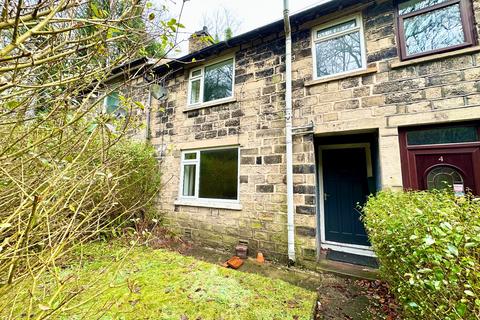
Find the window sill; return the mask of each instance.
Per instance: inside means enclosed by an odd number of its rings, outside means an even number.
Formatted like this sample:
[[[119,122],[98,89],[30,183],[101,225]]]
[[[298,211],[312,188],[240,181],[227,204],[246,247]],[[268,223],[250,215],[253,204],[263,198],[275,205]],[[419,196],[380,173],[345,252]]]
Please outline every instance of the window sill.
[[[443,53],[435,54],[428,56],[417,58],[410,60],[395,62],[390,65],[392,69],[404,67],[421,63],[428,62],[441,59],[460,55],[465,54],[480,52],[480,46],[476,46],[457,50]]]
[[[333,76],[305,82],[305,87],[313,86],[319,84],[326,83],[330,82],[358,76],[368,75],[369,74],[376,73],[378,70],[376,66],[372,67],[370,67],[364,70],[356,71],[349,73]]]
[[[193,200],[179,199],[181,200],[177,200],[173,203],[176,205],[184,206],[199,207],[211,208],[222,209],[235,210],[239,211],[242,210],[242,205],[238,202],[233,201],[231,202],[218,202],[214,201],[198,200]]]
[[[201,109],[209,107],[216,106],[230,103],[235,102],[238,100],[234,97],[232,97],[230,98],[222,99],[209,102],[196,105],[192,106],[187,106],[184,110],[184,112]]]

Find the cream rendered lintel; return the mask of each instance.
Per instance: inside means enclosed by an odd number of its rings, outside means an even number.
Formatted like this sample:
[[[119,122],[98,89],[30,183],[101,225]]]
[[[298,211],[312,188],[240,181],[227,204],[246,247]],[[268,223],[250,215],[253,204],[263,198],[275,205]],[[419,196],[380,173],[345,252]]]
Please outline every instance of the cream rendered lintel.
[[[240,136],[235,136],[219,139],[202,140],[191,142],[185,142],[176,144],[177,149],[184,150],[211,148],[221,147],[228,146],[242,146],[246,144],[248,137]]]
[[[321,123],[317,123],[315,126],[315,135],[344,134],[348,132],[357,133],[362,131],[366,131],[364,132],[375,130],[386,126],[385,118],[380,117],[371,117],[367,118],[362,118],[347,120],[341,120],[341,118],[337,121]],[[358,110],[362,111],[361,109]]]
[[[464,106],[456,108],[445,110],[440,110],[411,114],[392,115],[387,118],[387,124],[390,128],[394,127],[405,126],[429,124],[440,123],[444,122],[465,121],[472,120],[476,115],[480,115],[480,104],[475,106]]]

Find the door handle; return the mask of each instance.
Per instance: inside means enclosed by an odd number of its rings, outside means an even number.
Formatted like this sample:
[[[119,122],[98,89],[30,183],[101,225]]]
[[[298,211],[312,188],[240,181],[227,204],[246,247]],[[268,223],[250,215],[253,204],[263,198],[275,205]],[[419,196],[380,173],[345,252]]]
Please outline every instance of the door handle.
[[[330,195],[326,193],[324,193],[324,201],[327,201],[327,199]]]

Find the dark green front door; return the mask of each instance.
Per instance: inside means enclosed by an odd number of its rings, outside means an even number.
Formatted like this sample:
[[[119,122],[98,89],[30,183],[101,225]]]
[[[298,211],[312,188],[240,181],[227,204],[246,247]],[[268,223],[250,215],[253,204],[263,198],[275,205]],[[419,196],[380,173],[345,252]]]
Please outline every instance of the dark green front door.
[[[324,149],[322,152],[323,181],[324,185],[324,202],[325,240],[340,243],[363,245],[369,246],[368,238],[363,224],[360,220],[360,213],[358,209],[358,204],[363,205],[368,194],[366,151],[365,148],[350,148],[346,149]]]

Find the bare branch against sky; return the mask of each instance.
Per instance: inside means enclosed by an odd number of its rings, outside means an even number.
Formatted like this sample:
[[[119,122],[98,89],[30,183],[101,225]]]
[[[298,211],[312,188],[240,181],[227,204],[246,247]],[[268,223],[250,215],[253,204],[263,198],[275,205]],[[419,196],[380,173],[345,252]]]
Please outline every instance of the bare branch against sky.
[[[184,11],[182,17],[182,22],[185,26],[183,37],[188,39],[188,34],[200,30],[203,26],[203,16],[215,11],[219,8],[224,8],[233,14],[241,23],[238,28],[234,33],[235,36],[271,22],[282,19],[283,5],[283,0],[264,0],[260,1],[256,0],[190,0],[185,3]],[[291,12],[294,13],[329,0],[296,0],[291,2]],[[173,16],[181,7],[183,0],[170,0],[166,2]],[[187,45],[184,41],[180,55],[186,53],[187,49]],[[155,0],[164,4],[165,0]]]

